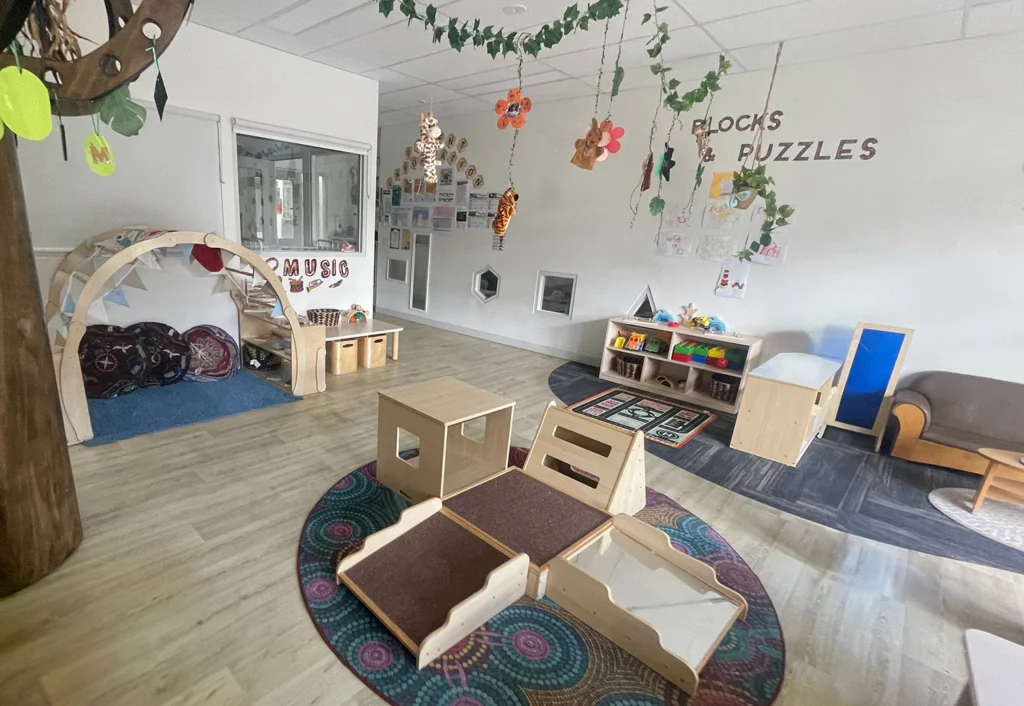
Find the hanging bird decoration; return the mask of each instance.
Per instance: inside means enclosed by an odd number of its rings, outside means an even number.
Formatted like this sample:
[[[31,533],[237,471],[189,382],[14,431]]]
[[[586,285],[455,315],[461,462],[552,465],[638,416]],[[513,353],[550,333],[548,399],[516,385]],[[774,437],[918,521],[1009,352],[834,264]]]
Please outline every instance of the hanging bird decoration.
[[[442,132],[438,126],[438,122],[432,113],[420,113],[420,138],[415,144],[416,152],[422,154],[424,177],[427,183],[437,183],[436,166],[437,154],[441,146],[441,140]]]
[[[499,201],[495,217],[492,223],[492,230],[499,238],[503,239],[511,219],[516,212],[516,204],[519,198],[513,187],[509,187],[502,195]]]

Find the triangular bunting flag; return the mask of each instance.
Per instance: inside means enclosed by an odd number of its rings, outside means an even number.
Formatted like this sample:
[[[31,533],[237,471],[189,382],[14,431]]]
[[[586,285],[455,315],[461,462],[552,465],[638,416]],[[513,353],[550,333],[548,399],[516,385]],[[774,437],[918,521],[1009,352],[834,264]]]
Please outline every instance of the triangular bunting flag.
[[[133,267],[119,282],[119,286],[129,287],[142,290],[148,290],[142,279],[138,270]]]
[[[130,307],[124,291],[120,286],[116,286],[102,298],[104,300],[125,307]]]
[[[183,244],[178,244],[177,248],[178,247],[185,259],[190,259],[193,249],[193,243],[185,243]]]
[[[109,324],[109,319],[102,299],[98,299],[93,301],[88,310],[88,324]]]
[[[149,269],[162,270],[162,267],[160,266],[156,257],[152,251],[149,251],[139,256],[136,261],[138,264],[148,268]]]
[[[70,316],[74,313],[75,306],[76,302],[70,291],[65,294],[61,308],[61,312]]]
[[[277,317],[282,318],[284,317],[283,308],[280,300],[277,300],[273,309],[271,313],[271,317]]]

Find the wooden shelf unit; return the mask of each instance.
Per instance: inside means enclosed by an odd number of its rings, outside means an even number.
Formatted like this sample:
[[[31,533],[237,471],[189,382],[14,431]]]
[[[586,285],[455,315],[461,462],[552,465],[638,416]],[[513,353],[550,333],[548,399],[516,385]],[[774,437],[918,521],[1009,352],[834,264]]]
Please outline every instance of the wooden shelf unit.
[[[303,396],[326,391],[326,348],[325,335],[326,327],[314,324],[299,327],[299,331],[294,332],[287,319],[276,319],[261,311],[248,311],[239,306],[239,340],[265,350],[287,362],[290,367],[290,380],[278,382],[270,377],[265,379],[280,385],[296,396]],[[303,367],[295,364],[300,360],[304,362]],[[302,355],[297,349],[302,346]]]
[[[762,345],[762,338],[738,334],[714,334],[682,326],[675,328],[651,321],[618,317],[609,320],[606,335],[606,345],[601,361],[600,378],[628,387],[653,392],[665,397],[679,400],[733,414],[737,413],[748,373],[756,366]],[[675,361],[670,358],[673,347],[686,340],[693,340],[712,345],[746,350],[746,359],[742,370],[722,369],[702,363]],[[637,331],[662,340],[664,349],[658,353],[615,348],[612,344],[621,332]],[[717,373],[738,378],[739,386],[734,402],[728,403],[712,398],[708,392],[710,376]],[[644,360],[640,381],[617,374],[614,368],[615,357],[622,355],[639,357]],[[657,383],[656,378],[662,374],[681,383],[677,389],[668,388]]]

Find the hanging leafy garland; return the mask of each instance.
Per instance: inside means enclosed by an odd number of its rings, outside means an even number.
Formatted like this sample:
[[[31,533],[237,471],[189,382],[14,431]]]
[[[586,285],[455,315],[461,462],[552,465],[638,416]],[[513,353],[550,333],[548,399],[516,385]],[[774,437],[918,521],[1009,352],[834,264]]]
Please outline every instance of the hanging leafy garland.
[[[582,12],[576,3],[566,8],[561,19],[544,25],[534,33],[504,32],[504,28],[495,29],[492,24],[481,28],[482,20],[464,21],[452,17],[438,25],[437,7],[429,3],[421,13],[415,0],[399,0],[399,11],[407,18],[410,25],[413,20],[422,20],[425,29],[432,30],[432,42],[439,43],[446,37],[449,45],[458,52],[469,43],[474,47],[485,47],[489,55],[494,59],[500,52],[503,56],[516,51],[516,39],[523,33],[526,37],[522,44],[524,52],[536,58],[542,49],[554,47],[565,37],[578,30],[587,31],[591,22],[607,20],[618,15],[623,7],[623,0],[595,0]],[[395,7],[395,0],[378,0],[378,10],[387,18]]]

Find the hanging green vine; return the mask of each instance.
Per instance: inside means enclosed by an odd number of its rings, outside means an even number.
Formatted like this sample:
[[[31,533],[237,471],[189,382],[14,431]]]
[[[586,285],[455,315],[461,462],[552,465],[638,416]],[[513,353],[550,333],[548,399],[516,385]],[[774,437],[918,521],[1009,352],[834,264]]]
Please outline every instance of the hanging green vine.
[[[413,20],[422,21],[425,29],[432,31],[432,42],[439,43],[446,39],[451,47],[460,52],[468,43],[474,47],[485,47],[492,59],[499,54],[505,55],[516,52],[517,41],[522,41],[523,51],[536,58],[542,49],[548,49],[557,45],[562,39],[578,30],[587,31],[591,23],[609,19],[618,15],[623,7],[623,0],[596,0],[581,12],[577,2],[566,8],[559,20],[544,25],[534,33],[505,32],[503,27],[496,30],[493,25],[482,27],[480,19],[460,21],[457,17],[438,18],[437,8],[430,3],[421,11],[414,0],[399,0],[398,8],[411,25]],[[395,7],[395,0],[378,0],[378,10],[387,18]]]
[[[747,248],[736,255],[739,259],[745,261],[750,261],[753,255],[757,254],[761,247],[770,246],[773,240],[773,232],[779,228],[786,226],[795,209],[789,205],[777,205],[777,194],[769,188],[774,185],[774,179],[766,174],[766,166],[762,164],[753,168],[742,168],[740,172],[734,172],[733,179],[733,194],[745,188],[756,189],[763,198],[765,206],[765,218],[761,227],[761,234],[758,240],[751,241]]]

